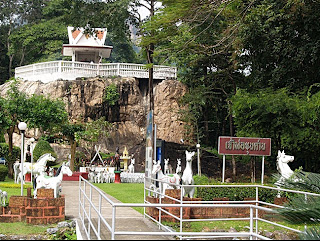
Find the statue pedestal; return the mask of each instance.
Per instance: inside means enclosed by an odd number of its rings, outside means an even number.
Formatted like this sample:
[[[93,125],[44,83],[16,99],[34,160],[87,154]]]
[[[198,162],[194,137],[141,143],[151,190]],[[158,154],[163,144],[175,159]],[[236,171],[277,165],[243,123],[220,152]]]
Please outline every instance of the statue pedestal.
[[[115,179],[114,183],[121,183],[121,179],[120,175],[121,171],[114,171],[115,175]]]
[[[31,173],[26,173],[25,178],[25,182],[31,182]]]

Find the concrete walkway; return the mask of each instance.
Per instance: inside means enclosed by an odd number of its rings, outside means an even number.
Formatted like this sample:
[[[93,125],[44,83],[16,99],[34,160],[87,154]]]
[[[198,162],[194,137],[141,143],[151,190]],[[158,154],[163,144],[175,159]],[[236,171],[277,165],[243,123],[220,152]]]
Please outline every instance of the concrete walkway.
[[[131,208],[120,208],[120,207],[116,209],[116,231],[149,232],[158,232],[160,231],[157,225],[148,219],[144,218],[144,216],[135,210]],[[79,182],[73,181],[62,181],[62,195],[65,195],[66,204],[65,205],[65,210],[66,218],[69,219],[77,218],[79,226],[81,226],[79,215]],[[173,237],[165,236],[124,236],[122,235],[114,237],[117,239],[128,240],[173,240]],[[102,199],[101,213],[111,227],[112,219],[112,206],[106,201]],[[99,226],[98,225],[98,214],[92,209],[92,207],[90,211],[88,205],[85,205],[87,213],[91,212],[91,219],[95,227]],[[111,234],[104,224],[101,221],[101,235],[102,239],[111,239]],[[91,190],[92,198],[93,202],[98,209],[99,202],[99,196],[97,192],[93,189]],[[122,203],[116,199],[105,193],[106,196],[116,203]],[[91,231],[90,239],[96,239],[96,236],[92,230]],[[86,194],[90,197],[90,190],[87,186],[86,190]],[[84,239],[86,237],[82,231]]]

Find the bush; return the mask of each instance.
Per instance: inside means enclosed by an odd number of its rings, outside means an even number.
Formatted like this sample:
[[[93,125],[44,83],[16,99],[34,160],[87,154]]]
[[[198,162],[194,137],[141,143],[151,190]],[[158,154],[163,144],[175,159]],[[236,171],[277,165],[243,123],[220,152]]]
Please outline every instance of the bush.
[[[0,134],[0,143],[5,143],[6,142],[5,139],[4,135],[1,131]]]
[[[5,181],[5,179],[8,174],[8,170],[7,166],[3,165],[0,165],[0,181]]]
[[[225,187],[213,188],[207,188],[203,187],[197,188],[197,197],[199,197],[206,201],[212,201],[214,197],[215,198],[225,198],[223,197],[229,198],[230,201],[242,201],[246,198],[255,198],[256,196],[256,188],[252,187],[226,187],[229,185],[225,184]],[[263,189],[260,188],[259,191],[258,196],[259,194],[259,200],[264,202],[273,203],[274,201],[274,197],[276,197],[278,193],[279,192],[275,190]]]
[[[53,157],[57,158],[57,155],[53,149],[50,145],[48,141],[42,140],[40,140],[35,147],[33,153],[34,157],[34,161],[37,161],[41,155],[42,156],[43,154],[50,153]]]
[[[15,161],[21,157],[21,151],[19,147],[13,147],[13,152],[11,158],[9,156],[9,148],[8,144],[4,143],[0,143],[0,157],[4,157],[5,158],[7,162],[11,163]]]

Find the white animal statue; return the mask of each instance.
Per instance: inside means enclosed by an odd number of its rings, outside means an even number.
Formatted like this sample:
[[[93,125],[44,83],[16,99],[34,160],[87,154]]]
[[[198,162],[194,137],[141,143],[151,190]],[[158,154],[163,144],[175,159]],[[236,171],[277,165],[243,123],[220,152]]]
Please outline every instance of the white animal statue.
[[[194,185],[194,182],[192,168],[192,157],[194,156],[195,152],[190,152],[186,151],[186,167],[184,171],[183,170],[182,180],[182,184],[185,185]],[[187,194],[192,198],[193,198],[195,190],[195,188],[193,187],[183,187],[182,194],[183,196]]]
[[[36,163],[32,163],[26,162],[23,163],[23,173],[21,173],[21,162],[19,165],[19,172],[17,180],[17,183],[19,183],[19,180],[24,182],[25,178],[25,176],[27,173],[31,173],[31,169],[34,176],[35,175],[39,175],[44,173],[46,169],[47,160],[48,161],[55,161],[55,158],[50,154],[52,153],[46,153],[41,156]],[[15,172],[16,174],[16,171]]]
[[[37,195],[37,190],[40,188],[50,189],[54,189],[54,198],[57,198],[59,195],[59,191],[61,191],[61,185],[63,177],[63,174],[67,174],[68,176],[72,176],[72,171],[70,170],[69,163],[63,163],[59,168],[57,171],[56,175],[53,177],[49,177],[44,175],[43,173],[39,176],[35,178],[34,185],[34,196],[36,199]]]
[[[8,201],[8,195],[6,191],[4,191],[0,190],[0,204],[3,206],[5,206],[7,201]]]
[[[153,197],[157,198],[159,196],[160,188],[157,188],[156,185],[152,184],[151,184],[149,188],[151,191],[150,193],[150,191],[149,190],[148,195],[151,196],[151,192],[152,192],[153,193]]]
[[[55,176],[54,175],[54,168],[53,167],[49,167],[49,174],[47,174],[51,177]]]
[[[133,157],[131,160],[131,163],[128,168],[128,172],[130,173],[134,173],[134,168],[135,160]]]
[[[174,174],[164,175],[161,168],[160,161],[157,162],[157,163],[153,165],[152,174],[153,175],[159,174],[157,180],[160,181],[160,184],[162,192],[164,195],[166,189],[171,189],[175,188],[175,189],[179,188],[178,185],[180,185],[180,176],[176,174]],[[174,185],[169,185],[172,184]],[[163,183],[164,182],[166,183]]]
[[[282,178],[286,179],[290,178],[293,173],[294,173],[289,166],[288,163],[294,161],[294,156],[292,156],[286,155],[284,151],[281,152],[279,149],[277,159],[277,169],[280,173]]]
[[[90,170],[88,176],[89,182],[94,182],[95,178],[95,172],[91,171]]]
[[[164,174],[166,175],[170,174],[169,165],[169,159],[164,159],[165,164],[164,167]]]
[[[177,165],[176,170],[176,174],[180,175],[182,171],[181,166],[181,159],[177,159]]]
[[[95,176],[94,178],[94,182],[97,183],[102,183],[103,179],[102,181],[102,175],[100,171],[98,171]]]
[[[21,162],[17,161],[13,164],[14,176],[14,182],[17,183],[18,183],[18,180],[20,171],[19,166],[20,168],[20,163]]]
[[[111,177],[109,172],[108,171],[104,171],[102,174],[102,182],[109,183],[111,182]]]

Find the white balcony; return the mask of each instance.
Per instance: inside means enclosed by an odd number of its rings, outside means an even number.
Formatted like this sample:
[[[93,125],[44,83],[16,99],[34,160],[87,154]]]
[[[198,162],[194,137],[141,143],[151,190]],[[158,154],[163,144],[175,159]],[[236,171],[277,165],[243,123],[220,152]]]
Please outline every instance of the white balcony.
[[[20,78],[31,81],[41,81],[45,83],[53,81],[58,79],[69,80],[73,80],[79,77],[91,77],[102,76],[106,77],[115,76],[127,77],[144,78],[149,78],[148,68],[147,70],[144,64],[118,63],[98,64],[81,62],[63,61],[53,61],[51,62],[46,62],[40,63],[19,67],[15,69],[15,77]],[[165,66],[159,66],[155,65],[154,68],[154,79],[177,79],[177,70],[175,67]]]

